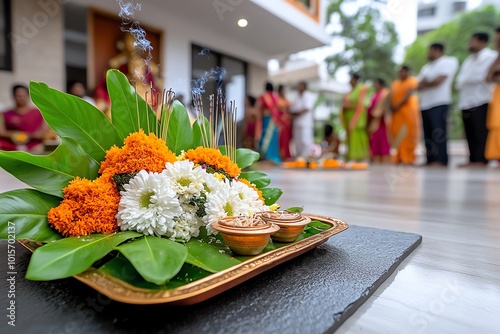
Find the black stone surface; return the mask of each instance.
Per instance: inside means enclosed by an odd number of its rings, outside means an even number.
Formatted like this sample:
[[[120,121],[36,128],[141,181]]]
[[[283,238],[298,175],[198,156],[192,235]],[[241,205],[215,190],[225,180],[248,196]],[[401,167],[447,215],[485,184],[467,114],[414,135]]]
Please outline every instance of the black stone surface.
[[[384,230],[352,226],[348,230],[333,237],[326,243],[299,257],[272,269],[226,292],[198,305],[187,307],[169,307],[164,305],[138,306],[115,303],[74,279],[45,282],[28,281],[23,278],[31,254],[20,245],[16,245],[17,258],[16,301],[16,328],[8,326],[6,315],[8,282],[1,279],[1,292],[0,333],[250,333],[316,333],[333,332],[352,314],[421,242],[420,235]],[[1,260],[3,272],[7,272],[7,243],[1,240]]]

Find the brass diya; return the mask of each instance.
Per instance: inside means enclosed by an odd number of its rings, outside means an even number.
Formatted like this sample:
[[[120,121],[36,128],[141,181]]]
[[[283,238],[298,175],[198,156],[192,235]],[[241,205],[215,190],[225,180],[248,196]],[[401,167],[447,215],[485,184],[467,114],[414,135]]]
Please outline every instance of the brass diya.
[[[302,232],[307,224],[311,222],[310,218],[296,212],[280,211],[267,211],[259,214],[263,220],[269,223],[274,223],[280,227],[279,231],[272,235],[272,239],[279,242],[292,242],[296,240]]]
[[[262,252],[269,242],[271,234],[276,232],[281,228],[275,224],[269,222],[265,222],[261,217],[255,215],[250,217],[226,217],[211,224],[212,228],[220,232],[223,240],[228,247],[235,253],[242,255],[257,255]]]

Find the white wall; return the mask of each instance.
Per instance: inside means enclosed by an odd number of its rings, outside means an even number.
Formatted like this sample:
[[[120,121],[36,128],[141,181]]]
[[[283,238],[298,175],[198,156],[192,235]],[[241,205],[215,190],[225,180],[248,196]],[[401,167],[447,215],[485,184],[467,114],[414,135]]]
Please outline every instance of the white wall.
[[[0,71],[0,105],[11,106],[12,102],[10,90],[11,86],[16,83],[28,84],[30,80],[46,82],[49,86],[59,89],[64,89],[65,74],[64,55],[63,23],[62,8],[57,1],[53,1],[53,6],[43,7],[38,3],[47,3],[51,1],[27,0],[21,1],[12,1],[12,32],[13,52],[13,71]]]
[[[268,79],[268,75],[267,68],[257,65],[253,64],[249,64],[247,71],[248,73],[248,89],[247,87],[248,94],[252,95],[256,97],[260,96],[264,91],[264,84]]]

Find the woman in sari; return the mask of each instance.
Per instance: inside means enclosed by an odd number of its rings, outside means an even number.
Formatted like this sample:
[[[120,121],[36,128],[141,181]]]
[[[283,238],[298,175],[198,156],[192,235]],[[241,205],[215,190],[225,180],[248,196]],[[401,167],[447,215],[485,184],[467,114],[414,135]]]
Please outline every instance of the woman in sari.
[[[285,93],[285,89],[284,85],[278,85],[278,96],[277,107],[280,112],[280,116],[282,123],[279,133],[279,149],[280,155],[282,160],[287,160],[291,159],[290,144],[292,137],[292,119],[289,113],[289,109],[291,104],[286,98]]]
[[[347,160],[365,160],[369,158],[369,141],[366,129],[367,125],[366,99],[367,95],[367,88],[359,82],[359,76],[356,74],[352,74],[350,82],[352,88],[351,92],[344,96],[343,105],[343,120],[347,135]]]
[[[273,91],[273,85],[268,82],[265,87],[265,92],[259,99],[259,108],[261,119],[261,125],[258,130],[259,146],[259,150],[262,157],[275,163],[276,164],[280,164],[281,160],[279,152],[279,134],[280,114],[278,108],[278,98]]]
[[[495,87],[493,93],[491,101],[488,108],[487,117],[488,136],[485,151],[485,156],[487,160],[496,160],[500,161],[500,54],[490,68],[487,79],[489,81],[495,83]],[[500,51],[500,27],[496,31],[495,40],[494,44],[497,51]]]
[[[414,164],[416,159],[415,152],[418,143],[419,135],[419,104],[417,96],[414,93],[418,86],[418,80],[414,77],[409,76],[410,70],[409,66],[402,66],[398,75],[400,78],[392,83],[390,99],[392,113],[391,126],[391,145],[398,150],[394,160],[395,163],[408,164]]]
[[[372,97],[370,105],[368,109],[368,131],[370,138],[370,142],[371,158],[373,162],[390,162],[390,145],[388,140],[386,123],[385,119],[386,113],[388,90],[385,81],[381,78],[375,80],[374,85],[375,92]]]
[[[42,141],[49,129],[45,122],[39,110],[31,106],[30,101],[28,87],[21,85],[15,85],[12,89],[12,91],[16,106],[12,109],[0,114],[0,150],[12,151],[17,150],[22,150],[32,152],[39,152],[43,151],[43,145]]]

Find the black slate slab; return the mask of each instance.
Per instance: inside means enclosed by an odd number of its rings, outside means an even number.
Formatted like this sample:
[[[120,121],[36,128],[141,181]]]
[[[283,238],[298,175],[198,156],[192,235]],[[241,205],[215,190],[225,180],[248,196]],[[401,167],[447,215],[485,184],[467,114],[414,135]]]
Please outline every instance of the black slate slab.
[[[355,226],[351,226],[348,230],[331,238],[328,242],[301,256],[268,271],[235,288],[198,305],[188,307],[146,306],[127,305],[114,302],[74,279],[70,279],[48,282],[34,282],[23,279],[30,255],[21,245],[17,244],[16,315],[16,328],[9,327],[6,316],[8,283],[5,278],[1,280],[0,333],[192,333],[314,333],[333,332],[352,314],[421,242],[421,235]],[[7,273],[7,242],[0,241],[2,272]]]

